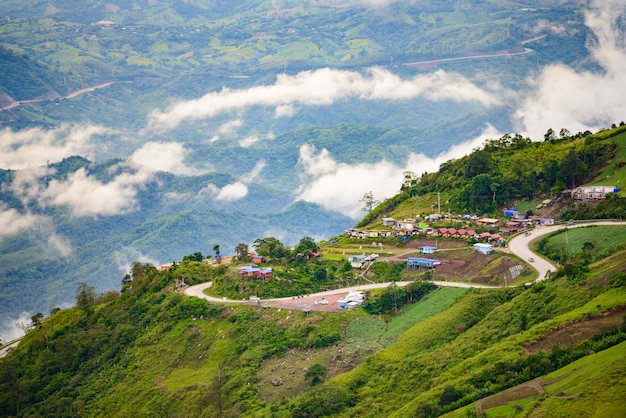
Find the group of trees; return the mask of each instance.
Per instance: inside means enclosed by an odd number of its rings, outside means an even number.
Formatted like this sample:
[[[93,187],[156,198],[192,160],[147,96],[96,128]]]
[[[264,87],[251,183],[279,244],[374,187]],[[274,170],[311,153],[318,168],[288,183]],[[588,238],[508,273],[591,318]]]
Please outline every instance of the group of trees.
[[[252,245],[257,255],[263,256],[276,261],[283,260],[287,258],[309,258],[314,253],[318,252],[318,246],[312,237],[305,237],[301,238],[298,244],[292,249],[286,246],[278,239],[274,237],[266,237],[268,238],[256,239]],[[235,248],[235,255],[238,261],[245,262],[250,261],[250,249],[247,243],[238,243]]]
[[[517,134],[513,136],[507,134],[498,139],[487,141],[483,147],[462,158],[443,163],[437,173],[424,173],[421,177],[407,172],[400,192],[406,197],[419,196],[429,193],[446,192],[454,198],[449,202],[459,210],[469,211],[490,212],[513,199],[530,198],[547,193],[559,193],[568,188],[573,188],[589,180],[606,162],[613,154],[616,148],[614,143],[586,132],[573,136],[553,137],[545,142],[534,142]]]
[[[363,308],[369,313],[374,314],[397,312],[404,306],[408,304],[417,302],[430,292],[438,288],[435,284],[425,281],[415,281],[403,287],[400,287],[393,283],[380,294],[375,297],[369,297],[367,301],[363,304]]]

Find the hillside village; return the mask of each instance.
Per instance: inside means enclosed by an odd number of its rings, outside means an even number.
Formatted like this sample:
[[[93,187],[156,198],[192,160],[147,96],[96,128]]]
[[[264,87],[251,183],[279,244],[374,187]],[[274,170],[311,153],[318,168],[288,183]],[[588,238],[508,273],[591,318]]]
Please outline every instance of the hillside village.
[[[234,416],[264,417],[357,416],[486,416],[503,407],[507,416],[529,413],[544,404],[554,408],[578,408],[578,398],[602,408],[606,398],[614,408],[605,415],[618,417],[626,408],[617,377],[626,374],[623,364],[626,302],[626,227],[617,221],[594,227],[574,213],[598,215],[613,213],[623,217],[623,200],[619,186],[585,186],[549,195],[542,193],[527,199],[513,199],[491,211],[435,211],[426,192],[417,200],[407,191],[373,209],[359,225],[320,243],[307,236],[291,249],[272,236],[256,240],[252,246],[240,243],[233,256],[192,254],[182,260],[157,266],[135,262],[120,291],[98,295],[86,285],[78,289],[76,307],[56,311],[49,318],[39,319],[19,345],[1,360],[0,393],[15,393],[17,379],[26,387],[22,400],[0,396],[0,406],[15,416],[42,408],[57,415],[68,408],[68,398],[86,401],[75,407],[102,415],[141,415],[138,406],[160,401],[167,412],[184,411],[184,416],[215,416],[220,409]],[[508,244],[519,238],[532,239],[552,230],[535,243],[532,252],[558,266],[553,274],[538,277],[536,269],[540,261],[511,252]],[[614,374],[589,375],[557,388],[551,375],[573,367],[584,372],[586,361],[610,363]],[[37,389],[34,382],[49,382],[61,369],[75,378],[55,380],[60,389]],[[612,172],[615,179],[622,179],[621,168]],[[38,367],[52,358],[46,371]],[[145,376],[127,370],[146,370]]]

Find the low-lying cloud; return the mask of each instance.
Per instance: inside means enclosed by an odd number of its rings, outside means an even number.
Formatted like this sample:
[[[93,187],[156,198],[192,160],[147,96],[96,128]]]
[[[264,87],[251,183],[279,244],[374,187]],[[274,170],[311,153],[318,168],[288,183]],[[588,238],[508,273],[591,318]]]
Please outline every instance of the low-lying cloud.
[[[9,188],[25,207],[35,203],[42,207],[64,207],[69,209],[71,215],[75,217],[87,217],[110,216],[124,214],[138,209],[137,195],[140,189],[154,179],[154,175],[157,171],[170,172],[180,175],[192,174],[197,171],[184,164],[185,151],[182,145],[177,143],[146,143],[125,161],[111,168],[112,172],[120,172],[105,184],[89,174],[88,169],[82,168],[69,174],[63,179],[53,179],[47,182],[42,182],[43,177],[53,177],[54,171],[43,166],[24,169],[15,172],[15,176]],[[12,228],[6,227],[9,231],[26,228],[31,223],[39,219],[32,215],[6,210],[0,213],[0,223],[12,223]]]
[[[585,12],[585,24],[593,33],[595,39],[588,41],[591,58],[600,67],[599,71],[580,71],[561,64],[550,65],[540,71],[534,80],[530,80],[531,91],[526,95],[513,117],[517,124],[518,131],[536,140],[543,138],[543,134],[550,128],[558,132],[563,127],[572,132],[593,131],[623,120],[626,113],[626,95],[622,94],[626,89],[626,34],[619,23],[626,14],[626,3],[618,0],[609,1],[593,1],[591,10]]]
[[[233,183],[228,184],[220,188],[211,183],[198,193],[199,196],[206,195],[213,196],[216,200],[228,202],[236,201],[246,197],[249,191],[248,185],[258,179],[267,164],[264,160],[259,160],[255,165],[250,172],[243,174],[238,180]]]
[[[273,85],[264,85],[241,90],[224,89],[219,92],[211,92],[198,99],[176,103],[165,111],[156,110],[150,113],[148,129],[173,129],[185,120],[196,120],[214,117],[220,114],[253,106],[275,106],[277,117],[292,116],[296,111],[294,106],[329,106],[339,100],[353,98],[364,100],[401,100],[412,99],[420,96],[432,101],[474,102],[486,106],[500,104],[496,94],[479,87],[462,76],[440,70],[432,73],[419,75],[406,80],[382,68],[370,68],[363,73],[324,68],[313,71],[304,71],[294,75],[280,74]]]
[[[404,166],[399,166],[386,161],[370,164],[360,164],[352,165],[336,162],[326,148],[319,151],[309,145],[301,145],[299,162],[303,167],[308,176],[298,194],[297,199],[319,204],[328,209],[337,211],[356,219],[363,215],[361,200],[364,194],[371,191],[377,200],[384,200],[398,193],[404,177],[404,173],[408,171],[418,174],[436,171],[441,163],[467,154],[484,143],[486,139],[501,136],[490,124],[479,137],[452,147],[447,151],[433,158],[427,156],[423,154],[411,154]]]
[[[64,158],[76,155],[80,155],[89,158],[93,158],[93,146],[91,142],[92,136],[107,132],[104,127],[91,125],[63,125],[54,129],[31,128],[18,131],[7,129],[0,130],[0,168],[18,170],[60,161]]]

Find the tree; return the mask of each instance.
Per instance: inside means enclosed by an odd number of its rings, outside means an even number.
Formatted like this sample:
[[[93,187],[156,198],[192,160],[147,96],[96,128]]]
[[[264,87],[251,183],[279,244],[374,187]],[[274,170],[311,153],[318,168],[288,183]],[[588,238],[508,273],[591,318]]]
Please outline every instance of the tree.
[[[31,317],[31,323],[33,328],[35,328],[40,325],[43,321],[45,317],[43,313],[39,312]]]
[[[295,247],[294,252],[296,254],[309,255],[314,252],[317,252],[318,247],[313,238],[309,237],[304,237],[300,239],[300,240],[297,246]]]
[[[363,205],[362,210],[366,212],[371,212],[374,207],[380,202],[375,199],[372,191],[369,191],[364,194],[361,200],[359,201],[363,203]]]
[[[221,261],[220,254],[220,246],[219,244],[215,244],[213,247],[213,251],[215,252],[215,256],[218,263],[222,262]]]
[[[417,174],[411,171],[406,171],[402,174],[404,175],[403,182],[401,188],[401,192],[413,196],[415,191],[415,187],[418,181],[418,177]]]
[[[89,286],[84,282],[79,282],[76,293],[76,308],[83,308],[88,307],[94,304],[96,298],[95,289],[93,286]]]
[[[491,154],[487,151],[483,150],[473,152],[469,157],[465,165],[465,177],[470,179],[480,174],[487,173],[493,171],[494,165]]]
[[[244,262],[248,261],[249,259],[249,253],[248,255],[249,248],[247,244],[243,243],[239,243],[235,248],[235,253],[237,260]]]
[[[450,385],[446,385],[440,397],[439,404],[440,406],[444,406],[452,403],[463,397],[463,395],[461,391],[457,389]]]
[[[258,254],[266,257],[277,258],[284,258],[287,254],[287,250],[281,242],[277,239],[273,237],[267,237],[269,238],[258,239],[254,241],[253,245],[257,253]]]
[[[577,152],[571,150],[562,160],[559,166],[559,171],[557,174],[557,178],[563,181],[568,187],[574,188],[583,181],[589,172],[588,166],[582,161]]]
[[[305,373],[305,381],[308,381],[310,386],[313,386],[323,381],[323,377],[326,375],[327,369],[322,364],[316,363],[311,366]]]

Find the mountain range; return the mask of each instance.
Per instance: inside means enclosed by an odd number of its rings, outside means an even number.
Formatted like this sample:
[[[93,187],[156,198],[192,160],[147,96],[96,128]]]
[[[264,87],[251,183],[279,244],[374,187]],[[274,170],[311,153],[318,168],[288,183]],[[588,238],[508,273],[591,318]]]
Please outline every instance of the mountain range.
[[[10,336],[17,318],[71,303],[78,282],[87,282],[101,291],[118,288],[132,261],[169,262],[199,250],[208,255],[216,244],[227,255],[239,242],[250,243],[260,237],[276,237],[290,246],[305,235],[321,240],[338,234],[363,216],[361,197],[370,190],[380,201],[398,193],[405,172],[434,172],[441,163],[468,153],[488,139],[513,131],[543,141],[546,130],[593,131],[621,121],[626,105],[618,92],[626,80],[622,2],[540,1],[511,2],[359,1],[338,2],[244,1],[235,2],[163,1],[109,3],[97,0],[40,2],[7,0],[0,5],[0,106],[0,311],[1,335]]]

